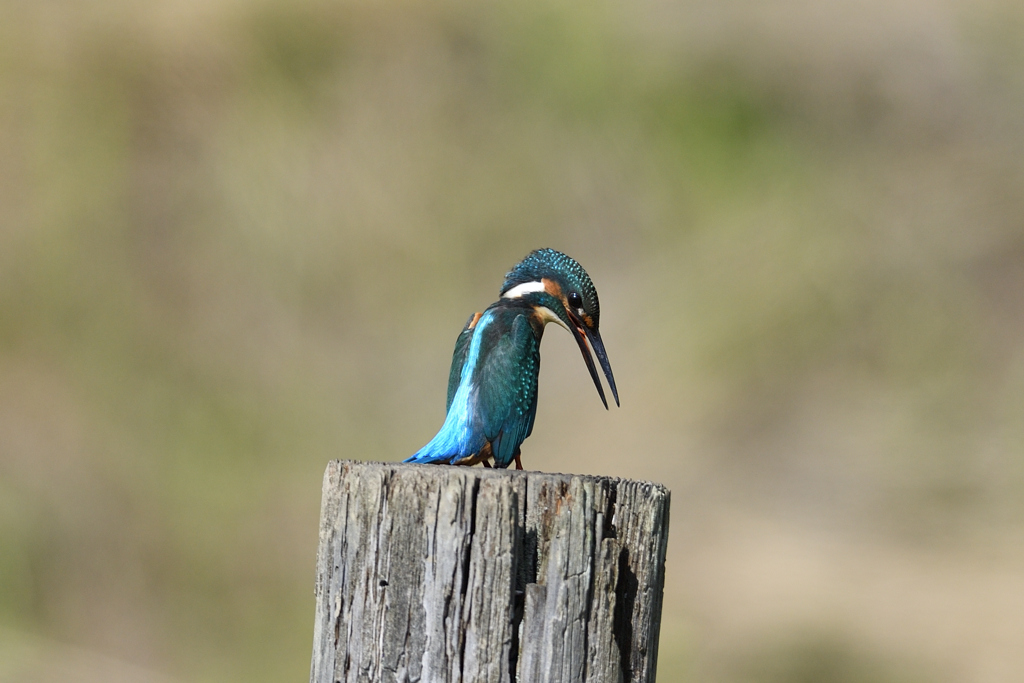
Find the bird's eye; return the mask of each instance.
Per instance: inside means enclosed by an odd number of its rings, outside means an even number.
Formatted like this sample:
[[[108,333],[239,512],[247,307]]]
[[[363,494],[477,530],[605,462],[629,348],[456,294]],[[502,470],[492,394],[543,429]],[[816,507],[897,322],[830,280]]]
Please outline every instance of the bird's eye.
[[[583,307],[582,296],[577,292],[571,292],[568,296],[568,301],[574,309],[580,309]]]

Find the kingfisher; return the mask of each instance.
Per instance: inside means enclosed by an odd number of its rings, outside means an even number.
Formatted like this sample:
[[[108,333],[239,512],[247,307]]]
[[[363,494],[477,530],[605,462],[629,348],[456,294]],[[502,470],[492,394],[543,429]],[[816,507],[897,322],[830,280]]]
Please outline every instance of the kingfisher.
[[[599,331],[600,308],[596,289],[583,267],[571,257],[553,249],[538,249],[529,254],[506,274],[498,302],[470,316],[455,345],[449,377],[446,419],[435,437],[404,462],[467,465],[481,463],[486,467],[507,468],[514,461],[517,469],[522,470],[520,445],[532,432],[537,406],[541,338],[547,323],[553,322],[567,329],[575,338],[606,410],[609,406],[591,354],[591,346],[603,371],[617,406],[619,401],[613,374]]]

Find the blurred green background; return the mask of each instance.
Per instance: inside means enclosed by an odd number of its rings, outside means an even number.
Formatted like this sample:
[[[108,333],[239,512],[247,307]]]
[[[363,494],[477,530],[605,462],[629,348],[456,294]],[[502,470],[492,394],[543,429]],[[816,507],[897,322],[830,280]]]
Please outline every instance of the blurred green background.
[[[571,337],[555,327],[546,336],[537,427],[523,450],[527,468],[656,479],[673,489],[673,512],[659,680],[728,683],[1024,681],[1024,6],[1012,0],[549,1],[443,2],[0,0],[0,682],[295,681],[308,677],[321,475],[329,458],[399,460],[426,442],[442,422],[451,347],[466,318],[495,299],[505,271],[534,247],[555,246],[583,262],[602,295],[602,327],[623,407],[604,412]]]

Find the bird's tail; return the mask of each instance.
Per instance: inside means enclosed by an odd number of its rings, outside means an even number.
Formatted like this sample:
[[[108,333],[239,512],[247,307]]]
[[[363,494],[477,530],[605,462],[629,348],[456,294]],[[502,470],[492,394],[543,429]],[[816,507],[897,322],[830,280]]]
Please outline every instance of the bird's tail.
[[[404,461],[406,463],[425,463],[448,464],[468,458],[480,452],[486,443],[486,439],[469,429],[453,429],[447,423],[429,443]]]
[[[448,454],[432,451],[425,446],[402,462],[407,463],[432,464],[434,463],[441,464],[447,464],[451,462],[452,456]]]

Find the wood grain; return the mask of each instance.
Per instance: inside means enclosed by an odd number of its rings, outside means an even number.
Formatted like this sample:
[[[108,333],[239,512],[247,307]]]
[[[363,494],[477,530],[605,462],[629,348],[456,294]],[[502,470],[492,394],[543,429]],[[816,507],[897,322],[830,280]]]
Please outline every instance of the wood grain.
[[[670,493],[660,485],[609,478],[447,466],[332,461],[324,477],[316,583],[316,608],[311,683],[402,682],[451,683],[466,682],[649,683],[655,680],[669,514]]]

